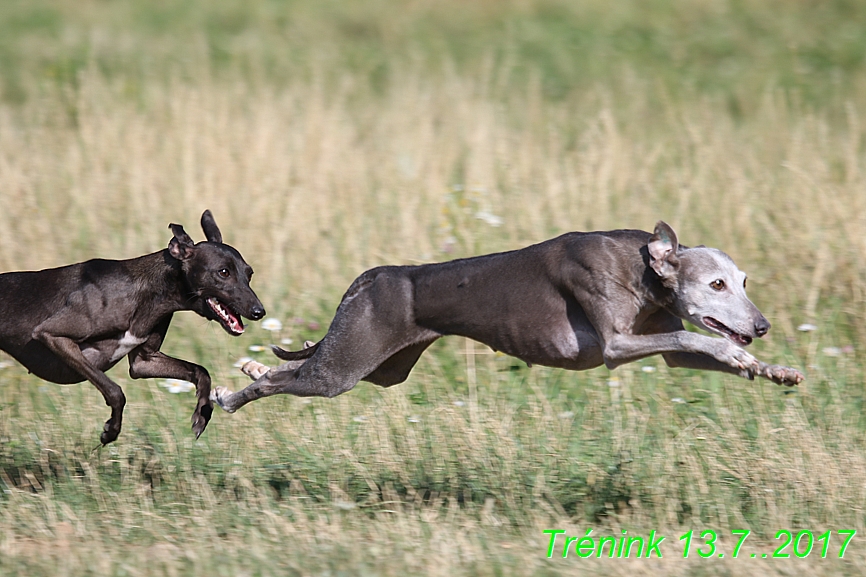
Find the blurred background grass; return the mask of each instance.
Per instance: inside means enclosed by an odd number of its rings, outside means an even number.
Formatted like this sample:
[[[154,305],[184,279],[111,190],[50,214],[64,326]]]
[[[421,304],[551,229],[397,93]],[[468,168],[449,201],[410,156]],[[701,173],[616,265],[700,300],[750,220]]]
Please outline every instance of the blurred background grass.
[[[760,358],[805,369],[809,380],[791,394],[767,383],[665,368],[656,358],[618,369],[573,373],[526,366],[455,337],[438,342],[422,359],[407,383],[384,391],[366,383],[336,399],[271,398],[233,415],[217,413],[199,442],[188,432],[193,396],[170,394],[155,381],[130,381],[124,364],[110,372],[129,396],[124,431],[116,444],[91,453],[108,410],[91,384],[62,387],[40,381],[15,364],[0,371],[0,573],[30,575],[571,574],[577,560],[547,559],[544,529],[668,535],[664,561],[579,562],[590,574],[783,572],[860,574],[866,558],[856,536],[844,559],[730,560],[677,559],[677,537],[689,529],[752,529],[744,554],[773,551],[777,530],[862,529],[866,471],[863,381],[866,196],[862,117],[866,108],[866,5],[856,2],[694,0],[677,2],[278,2],[260,1],[54,2],[9,0],[0,7],[0,270],[37,269],[98,257],[129,258],[166,247],[169,222],[182,222],[197,240],[201,210],[211,208],[226,237],[258,271],[252,284],[283,331],[270,334],[255,324],[238,340],[190,313],[177,315],[163,350],[208,366],[217,384],[244,385],[233,364],[257,344],[320,337],[350,280],[369,266],[426,262],[516,248],[571,230],[650,228],[660,218],[674,225],[684,244],[705,244],[725,249],[750,276],[750,295],[775,326],[754,348]]]

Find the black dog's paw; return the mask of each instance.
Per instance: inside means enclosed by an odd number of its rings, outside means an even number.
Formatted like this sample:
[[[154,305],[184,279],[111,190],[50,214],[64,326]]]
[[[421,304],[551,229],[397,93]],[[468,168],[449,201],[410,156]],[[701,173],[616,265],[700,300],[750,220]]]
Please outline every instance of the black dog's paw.
[[[192,428],[197,440],[205,430],[213,412],[213,407],[208,403],[197,408],[192,417]]]
[[[116,440],[119,435],[120,431],[120,426],[118,425],[114,426],[111,419],[105,423],[104,427],[104,431],[100,434],[100,443],[104,446]]]

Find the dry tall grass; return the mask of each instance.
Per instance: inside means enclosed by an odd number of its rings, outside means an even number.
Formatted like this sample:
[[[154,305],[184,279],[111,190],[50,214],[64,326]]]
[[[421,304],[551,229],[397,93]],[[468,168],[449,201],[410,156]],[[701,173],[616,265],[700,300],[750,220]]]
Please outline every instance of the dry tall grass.
[[[425,262],[520,247],[573,229],[650,228],[660,218],[677,228],[682,242],[722,247],[749,273],[751,295],[775,326],[757,356],[806,369],[808,381],[789,397],[769,383],[667,370],[653,359],[654,374],[634,366],[576,374],[539,368],[512,371],[512,362],[454,338],[428,352],[408,383],[382,392],[367,384],[335,400],[268,399],[233,415],[217,414],[197,444],[186,427],[192,401],[168,396],[153,382],[131,382],[120,368],[112,372],[131,397],[119,442],[91,454],[107,410],[90,384],[62,387],[42,383],[17,367],[0,370],[0,571],[30,575],[535,574],[567,574],[581,566],[600,574],[727,572],[829,574],[864,570],[863,548],[856,537],[844,560],[815,558],[770,561],[680,558],[677,537],[687,530],[752,528],[752,551],[772,551],[778,529],[863,529],[866,468],[863,418],[864,290],[866,281],[866,173],[862,145],[865,102],[851,101],[842,119],[814,112],[768,87],[754,116],[736,122],[722,103],[707,99],[671,102],[653,84],[627,78],[618,94],[602,88],[558,104],[542,99],[537,84],[506,96],[491,89],[496,77],[428,79],[414,72],[398,74],[380,97],[350,76],[334,91],[315,81],[276,89],[202,78],[150,84],[137,93],[91,69],[79,79],[79,92],[55,93],[0,111],[0,270],[43,268],[95,257],[127,258],[165,247],[168,222],[181,222],[198,239],[197,217],[211,208],[226,237],[257,270],[253,283],[273,317],[326,321],[355,275],[374,265]],[[580,536],[588,526],[603,534],[657,530],[668,536],[663,562],[546,560],[543,528],[564,528]],[[165,349],[208,365],[218,382],[241,384],[230,364],[251,344],[271,337],[256,327],[236,341],[188,314],[176,319]],[[285,336],[302,337],[311,330],[286,322]],[[813,334],[796,332],[804,321],[819,326]]]

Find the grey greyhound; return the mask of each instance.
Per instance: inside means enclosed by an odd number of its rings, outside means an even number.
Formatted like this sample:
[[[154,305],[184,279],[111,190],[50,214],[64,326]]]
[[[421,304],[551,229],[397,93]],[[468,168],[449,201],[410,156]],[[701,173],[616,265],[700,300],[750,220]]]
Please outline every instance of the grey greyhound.
[[[237,393],[216,386],[211,398],[229,413],[254,400],[276,394],[332,397],[350,390],[360,379],[386,387],[403,382],[425,349],[443,335],[462,335],[530,363],[581,371],[605,364],[609,368],[661,353],[669,366],[721,371],[750,379],[760,376],[788,386],[800,383],[805,377],[795,369],[760,362],[742,348],[767,333],[771,325],[745,294],[746,276],[725,253],[713,248],[679,246],[674,229],[660,220],[652,233],[636,230],[571,233],[520,250],[419,266],[385,266],[360,274],[347,291],[323,340],[295,353],[274,347],[275,355],[289,362],[273,369],[251,361],[242,370],[256,381]],[[684,330],[683,320],[726,338],[720,339]]]
[[[206,368],[168,356],[159,351],[175,311],[191,310],[208,319],[218,321],[229,334],[236,336],[244,331],[241,315],[254,320],[262,319],[266,312],[249,284],[252,270],[237,250],[222,242],[222,236],[210,212],[205,210],[200,221],[208,241],[195,244],[180,225],[170,224],[173,236],[167,249],[130,260],[91,260],[58,268],[29,272],[9,272],[0,275],[0,348],[10,354],[35,375],[50,382],[68,384],[89,380],[102,394],[112,413],[100,437],[102,445],[115,441],[120,431],[125,398],[121,388],[104,373],[128,354],[130,375],[133,379],[167,377],[187,380],[196,383],[197,405],[192,418],[192,428],[197,438],[204,430],[214,409],[210,400],[211,380]]]

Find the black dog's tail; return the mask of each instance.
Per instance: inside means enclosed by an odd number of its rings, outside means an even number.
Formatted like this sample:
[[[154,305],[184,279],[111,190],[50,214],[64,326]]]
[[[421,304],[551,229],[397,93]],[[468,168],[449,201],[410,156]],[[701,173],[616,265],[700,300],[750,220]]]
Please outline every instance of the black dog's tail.
[[[318,348],[320,343],[316,343],[311,346],[299,351],[289,351],[275,345],[271,345],[272,351],[278,358],[289,361],[308,359],[315,353]]]

